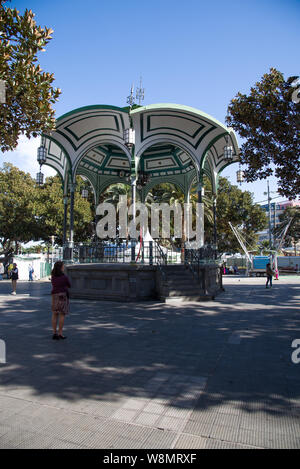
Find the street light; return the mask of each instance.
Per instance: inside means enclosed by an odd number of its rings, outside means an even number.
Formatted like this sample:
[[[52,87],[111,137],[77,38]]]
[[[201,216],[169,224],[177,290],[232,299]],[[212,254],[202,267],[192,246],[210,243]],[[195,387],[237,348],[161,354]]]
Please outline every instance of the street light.
[[[237,182],[241,184],[245,180],[244,171],[243,172],[240,168],[236,173],[237,178]]]
[[[135,130],[131,128],[126,128],[128,129],[124,129],[123,134],[124,141],[126,146],[129,148],[131,148],[135,143]]]
[[[231,162],[233,158],[233,148],[228,142],[228,134],[226,137],[226,145],[224,146],[223,153],[223,157],[226,162]]]
[[[36,182],[38,185],[42,185],[43,184],[43,180],[44,176],[42,172],[40,170],[40,172],[36,174]]]
[[[82,190],[82,195],[81,193],[82,198],[87,199],[89,194],[88,190],[85,188]]]
[[[41,171],[41,166],[46,162],[47,156],[47,149],[43,145],[39,147],[38,146],[37,155],[37,160],[40,166],[40,171],[36,176],[36,182],[38,185],[42,185],[43,183],[44,176],[42,172]]]
[[[37,160],[40,165],[40,166],[45,163],[46,163],[47,156],[47,152],[46,147],[42,146],[39,146],[37,152]]]

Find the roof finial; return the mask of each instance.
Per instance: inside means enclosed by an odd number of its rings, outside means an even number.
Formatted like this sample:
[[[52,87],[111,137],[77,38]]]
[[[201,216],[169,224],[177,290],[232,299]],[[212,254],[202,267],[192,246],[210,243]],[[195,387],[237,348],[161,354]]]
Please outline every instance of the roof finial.
[[[145,91],[143,87],[142,86],[142,77],[140,77],[140,87],[136,89],[136,98],[139,102],[139,105],[141,105],[141,101],[145,100],[144,99],[144,93]]]

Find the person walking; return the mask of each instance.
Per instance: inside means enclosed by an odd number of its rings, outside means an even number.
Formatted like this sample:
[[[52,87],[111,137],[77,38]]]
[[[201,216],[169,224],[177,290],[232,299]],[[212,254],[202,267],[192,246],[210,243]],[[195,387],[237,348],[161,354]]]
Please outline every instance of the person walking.
[[[266,288],[268,288],[268,284],[270,283],[270,288],[272,288],[272,278],[274,273],[272,269],[271,270],[271,266],[269,262],[266,266],[266,273],[267,277]]]
[[[71,286],[68,276],[64,274],[64,263],[61,261],[57,261],[54,265],[51,275],[52,291],[51,290],[52,300],[52,314],[53,340],[66,339],[66,336],[63,336],[63,329],[65,317],[69,312],[69,295],[68,290]],[[59,329],[57,334],[57,324]]]
[[[17,264],[15,263],[13,263],[13,266],[10,272],[10,276],[12,281],[12,295],[16,295],[16,289],[18,277],[18,271]]]
[[[0,280],[3,280],[3,276],[5,271],[3,263],[0,263]]]

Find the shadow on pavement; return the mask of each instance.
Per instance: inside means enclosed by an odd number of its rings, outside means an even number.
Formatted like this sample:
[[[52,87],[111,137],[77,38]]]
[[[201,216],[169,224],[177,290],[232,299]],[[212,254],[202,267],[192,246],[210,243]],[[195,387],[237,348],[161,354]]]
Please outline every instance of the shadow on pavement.
[[[65,334],[69,337],[64,341],[53,341],[51,327],[51,301],[49,283],[30,285],[23,283],[19,288],[17,297],[10,297],[8,285],[0,284],[0,338],[6,341],[7,355],[7,364],[0,364],[0,394],[31,400],[37,399],[50,404],[60,403],[64,405],[92,401],[103,401],[117,402],[123,398],[139,397],[145,399],[153,397],[153,389],[147,385],[159,373],[207,378],[207,384],[197,403],[194,413],[208,411],[230,405],[231,411],[262,412],[272,416],[300,415],[300,365],[293,364],[291,359],[293,339],[300,338],[299,284],[277,285],[271,290],[266,290],[264,285],[226,285],[224,293],[213,302],[170,305],[152,302],[128,304],[105,302],[72,300],[71,313],[65,324]],[[172,389],[166,393],[163,385],[155,391],[155,398],[167,399],[172,406]],[[190,402],[187,395],[176,401],[176,406],[185,408]],[[236,343],[229,340],[234,333],[238,338]]]

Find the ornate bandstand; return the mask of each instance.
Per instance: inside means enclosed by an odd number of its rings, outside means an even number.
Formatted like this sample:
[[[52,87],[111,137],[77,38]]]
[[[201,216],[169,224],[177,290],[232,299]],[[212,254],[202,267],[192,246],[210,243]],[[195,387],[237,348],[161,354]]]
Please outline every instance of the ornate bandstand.
[[[143,203],[153,187],[161,183],[172,183],[184,193],[184,199],[188,204],[192,185],[197,185],[198,201],[202,206],[203,179],[206,175],[211,183],[214,202],[217,194],[219,173],[228,165],[238,161],[238,145],[234,131],[202,111],[182,105],[164,103],[151,105],[122,108],[108,105],[93,105],[76,109],[63,115],[57,119],[55,131],[42,135],[41,144],[38,150],[38,161],[55,169],[61,178],[64,191],[64,246],[68,246],[71,261],[74,235],[74,193],[77,175],[89,181],[93,191],[96,207],[102,194],[111,184],[122,183],[130,184],[133,204],[137,197]],[[93,270],[93,293],[90,297],[98,297],[96,293],[110,290],[110,296],[114,298],[114,273],[123,269],[128,280],[121,297],[140,298],[129,292],[143,287],[133,287],[133,272],[141,271],[141,265],[125,265],[111,266],[113,272],[108,276],[109,264],[105,264],[106,273],[98,271],[95,264],[87,266],[83,264],[69,266],[68,271],[74,278],[77,291],[86,287],[83,271],[87,269],[87,279]],[[203,278],[206,264],[204,260],[195,262],[201,244],[189,258],[191,276],[198,268],[198,279],[201,285],[201,296],[207,293]],[[162,266],[163,262],[158,262],[159,268],[153,264],[144,267],[143,277],[147,276],[147,269],[153,269],[157,271],[152,276],[152,281],[159,269],[162,279],[166,278]],[[69,233],[67,233],[67,218],[70,211]],[[152,282],[151,292],[164,289],[154,287]],[[176,268],[185,269],[182,265]],[[202,234],[205,226],[201,226]],[[157,295],[162,298],[164,293]],[[81,279],[77,275],[80,271]]]

